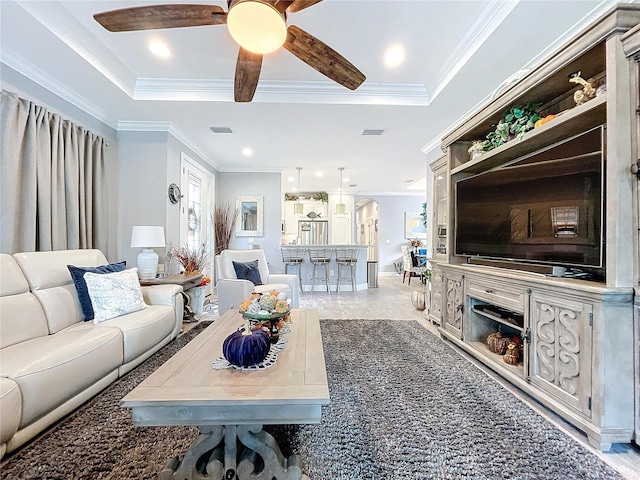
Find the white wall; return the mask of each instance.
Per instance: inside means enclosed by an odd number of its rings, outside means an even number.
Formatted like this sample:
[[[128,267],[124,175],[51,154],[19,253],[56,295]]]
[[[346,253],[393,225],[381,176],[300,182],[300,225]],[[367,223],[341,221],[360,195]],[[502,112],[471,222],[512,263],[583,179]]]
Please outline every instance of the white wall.
[[[227,203],[235,208],[237,196],[263,196],[264,214],[263,237],[254,237],[254,243],[259,244],[264,251],[272,273],[283,273],[284,269],[279,248],[281,241],[281,223],[283,198],[281,194],[281,173],[246,173],[224,172],[218,174],[216,178],[216,203],[221,205]],[[230,249],[250,249],[249,237],[238,237],[234,235],[231,240]]]
[[[202,167],[214,174],[215,170],[185,144],[166,131],[155,132],[143,131],[119,131],[118,136],[119,189],[118,202],[118,259],[127,261],[127,265],[136,265],[139,249],[133,249],[129,246],[132,225],[164,225],[168,249],[169,243],[178,246],[180,242],[180,203],[172,204],[168,198],[168,187],[171,182],[180,185],[181,169],[181,152],[185,153]],[[167,249],[156,248],[162,263]]]

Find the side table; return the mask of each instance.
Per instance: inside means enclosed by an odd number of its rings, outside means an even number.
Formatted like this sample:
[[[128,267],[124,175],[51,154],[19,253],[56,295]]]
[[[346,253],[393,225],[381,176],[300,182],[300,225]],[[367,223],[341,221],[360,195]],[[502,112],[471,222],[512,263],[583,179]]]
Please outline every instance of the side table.
[[[159,277],[152,279],[140,280],[140,285],[143,286],[159,285],[174,284],[179,285],[183,287],[184,306],[183,313],[183,322],[187,322],[189,323],[197,321],[194,316],[194,314],[188,306],[189,299],[186,293],[188,290],[199,285],[203,277],[203,274],[188,274],[184,273],[182,274],[172,275],[163,277]]]

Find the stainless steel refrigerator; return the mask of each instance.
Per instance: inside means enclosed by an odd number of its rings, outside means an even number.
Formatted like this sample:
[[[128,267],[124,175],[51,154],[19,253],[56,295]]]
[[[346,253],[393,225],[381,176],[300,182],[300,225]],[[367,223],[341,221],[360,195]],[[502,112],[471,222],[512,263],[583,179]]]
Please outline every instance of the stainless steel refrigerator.
[[[325,245],[329,243],[328,226],[328,221],[324,220],[319,221],[299,221],[298,234],[301,245]]]

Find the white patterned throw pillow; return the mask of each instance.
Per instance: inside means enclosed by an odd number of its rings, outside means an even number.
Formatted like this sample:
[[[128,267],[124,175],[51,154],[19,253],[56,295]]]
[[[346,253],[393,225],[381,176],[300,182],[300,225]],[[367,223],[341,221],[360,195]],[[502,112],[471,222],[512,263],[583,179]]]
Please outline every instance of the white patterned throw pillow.
[[[144,301],[138,277],[138,268],[134,268],[123,271],[105,274],[97,274],[89,272],[84,275],[94,312],[94,324],[146,308],[147,306]]]

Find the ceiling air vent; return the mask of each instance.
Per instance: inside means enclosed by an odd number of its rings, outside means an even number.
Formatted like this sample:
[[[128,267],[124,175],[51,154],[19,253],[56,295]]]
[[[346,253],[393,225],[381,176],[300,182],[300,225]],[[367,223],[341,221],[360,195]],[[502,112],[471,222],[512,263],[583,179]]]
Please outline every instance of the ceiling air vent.
[[[349,183],[348,188],[353,188],[357,187],[357,184],[350,184]]]
[[[210,127],[210,128],[213,133],[220,133],[229,134],[233,133],[230,127]]]
[[[385,130],[383,129],[366,129],[362,130],[362,135],[365,136],[370,136],[368,135],[377,136],[382,135]]]

